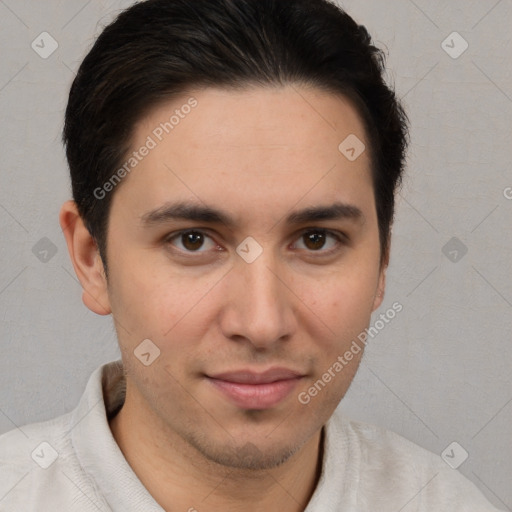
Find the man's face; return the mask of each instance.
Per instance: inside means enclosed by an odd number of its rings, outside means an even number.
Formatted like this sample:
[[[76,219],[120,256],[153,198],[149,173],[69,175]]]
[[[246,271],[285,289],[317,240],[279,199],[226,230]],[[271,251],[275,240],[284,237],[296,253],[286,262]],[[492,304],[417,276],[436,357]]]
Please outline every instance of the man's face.
[[[114,191],[107,242],[109,270],[108,296],[128,377],[128,398],[165,438],[180,437],[209,459],[232,467],[271,467],[285,460],[322,428],[346,392],[359,364],[362,350],[306,404],[300,398],[327,372],[369,323],[371,311],[380,304],[384,278],[380,263],[379,235],[368,151],[352,162],[337,148],[352,133],[364,142],[365,134],[359,116],[347,101],[327,93],[295,87],[257,88],[236,92],[209,88],[193,92],[198,104],[159,142],[154,130],[186,102],[189,95],[156,108],[136,126],[132,151],[148,143],[148,135],[157,143]],[[161,354],[147,367],[134,353],[141,342],[149,338]],[[182,206],[194,206],[196,214],[207,208],[221,214],[221,220],[203,213],[190,219],[191,209]],[[325,212],[335,204],[342,207]]]

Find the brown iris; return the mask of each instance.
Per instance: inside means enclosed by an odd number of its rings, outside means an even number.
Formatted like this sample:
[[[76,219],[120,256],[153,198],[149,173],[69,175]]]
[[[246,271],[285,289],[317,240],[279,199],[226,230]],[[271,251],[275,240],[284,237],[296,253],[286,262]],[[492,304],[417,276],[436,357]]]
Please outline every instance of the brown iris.
[[[303,235],[303,239],[306,246],[307,247],[312,250],[317,250],[322,248],[325,244],[326,234],[322,232],[311,232]]]
[[[188,250],[193,251],[199,249],[203,245],[204,241],[204,234],[197,232],[188,232],[182,234],[182,242],[184,247]]]

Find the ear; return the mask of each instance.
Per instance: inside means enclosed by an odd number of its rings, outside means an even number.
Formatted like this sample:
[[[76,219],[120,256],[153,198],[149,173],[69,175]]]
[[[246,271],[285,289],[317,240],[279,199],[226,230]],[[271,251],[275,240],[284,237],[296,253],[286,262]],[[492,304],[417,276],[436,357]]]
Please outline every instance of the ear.
[[[107,315],[111,313],[110,303],[108,295],[107,282],[103,266],[96,243],[86,227],[79,213],[75,201],[67,201],[62,205],[59,216],[59,220],[67,245],[70,257],[76,274],[83,288],[82,299],[85,305],[92,311],[100,315]]]
[[[376,292],[372,309],[372,312],[379,308],[383,301],[385,292],[386,278],[386,273],[389,262],[390,250],[389,241],[387,247],[385,254],[383,255],[377,286]]]

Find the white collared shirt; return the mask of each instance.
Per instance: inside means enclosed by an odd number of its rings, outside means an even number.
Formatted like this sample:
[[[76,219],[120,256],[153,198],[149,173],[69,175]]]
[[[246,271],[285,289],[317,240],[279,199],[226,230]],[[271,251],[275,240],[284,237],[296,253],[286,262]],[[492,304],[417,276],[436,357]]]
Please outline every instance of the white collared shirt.
[[[125,459],[111,432],[108,421],[123,406],[125,383],[121,360],[102,365],[93,372],[78,405],[73,411],[49,421],[27,425],[0,436],[0,512],[165,512],[144,487]],[[442,459],[396,434],[374,426],[348,420],[336,412],[325,426],[324,452],[321,477],[305,512],[496,512],[476,487],[456,470],[449,467]],[[191,506],[201,510],[200,504],[191,499]]]

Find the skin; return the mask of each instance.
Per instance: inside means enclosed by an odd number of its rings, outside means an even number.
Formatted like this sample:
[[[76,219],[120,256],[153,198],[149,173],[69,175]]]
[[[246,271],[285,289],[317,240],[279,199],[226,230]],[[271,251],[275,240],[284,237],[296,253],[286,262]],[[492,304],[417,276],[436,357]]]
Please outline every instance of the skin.
[[[166,510],[251,511],[301,511],[307,504],[319,479],[322,457],[321,430],[345,394],[358,367],[362,351],[306,405],[299,402],[298,394],[310,388],[369,324],[371,313],[382,303],[387,256],[381,265],[378,226],[368,150],[351,163],[337,148],[350,133],[367,140],[359,114],[345,98],[311,88],[290,86],[275,88],[256,87],[237,92],[211,88],[194,91],[154,108],[135,126],[132,148],[139,148],[156,127],[193,94],[199,105],[137,165],[114,191],[107,241],[108,282],[96,247],[71,200],[62,205],[60,219],[75,270],[82,284],[85,306],[100,315],[113,314],[127,378],[126,402],[111,424],[112,433],[132,468],[158,503]],[[261,372],[273,366],[290,368],[304,375],[290,395],[273,407],[253,410],[237,406],[216,389],[205,376],[243,368]],[[177,219],[146,225],[141,218],[149,212],[175,200],[220,209],[232,218],[234,225]],[[287,223],[290,213],[312,207],[329,206],[337,201],[359,209],[361,216]],[[235,250],[248,235],[255,239],[264,251],[253,263],[247,263]],[[143,339],[150,339],[160,349],[160,356],[147,367],[133,353]],[[176,232],[192,228],[201,231],[192,246]],[[328,233],[323,239],[320,228],[342,235],[341,242]],[[312,231],[321,239],[316,245],[305,234]]]

